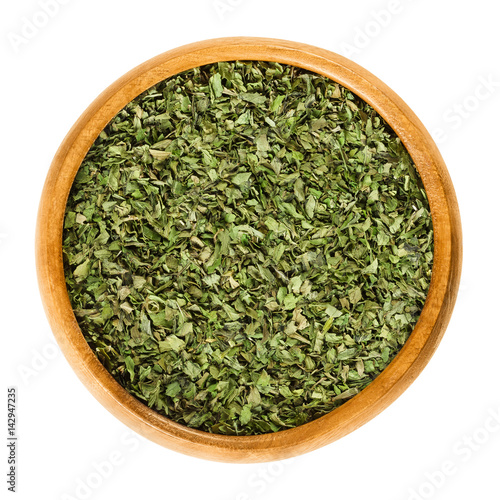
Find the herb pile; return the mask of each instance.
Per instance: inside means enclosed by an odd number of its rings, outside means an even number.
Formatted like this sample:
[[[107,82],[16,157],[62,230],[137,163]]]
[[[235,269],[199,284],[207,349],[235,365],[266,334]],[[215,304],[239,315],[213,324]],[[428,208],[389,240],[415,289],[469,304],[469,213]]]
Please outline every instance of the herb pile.
[[[433,235],[429,206],[419,175],[399,138],[368,104],[331,80],[295,67],[265,62],[224,62],[190,70],[157,84],[129,103],[105,128],[83,161],[68,199],[64,227],[63,246],[67,286],[75,315],[91,348],[116,380],[136,398],[178,423],[213,433],[245,435],[267,433],[297,426],[326,414],[362,390],[386,367],[407,340],[421,312],[429,286],[433,255]]]

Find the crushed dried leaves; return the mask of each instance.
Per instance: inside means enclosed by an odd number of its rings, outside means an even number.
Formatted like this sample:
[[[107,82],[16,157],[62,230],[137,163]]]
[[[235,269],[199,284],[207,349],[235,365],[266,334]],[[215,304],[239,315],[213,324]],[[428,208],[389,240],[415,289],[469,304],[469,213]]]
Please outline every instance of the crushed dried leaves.
[[[76,177],[66,208],[63,243],[67,288],[78,321],[88,343],[116,380],[139,400],[181,424],[214,433],[246,435],[266,433],[294,427],[324,415],[362,390],[385,368],[405,343],[421,312],[430,282],[433,254],[433,234],[429,206],[419,175],[399,138],[367,103],[331,80],[295,67],[273,63],[236,61],[210,65],[184,72],[156,85],[133,100],[108,124],[88,153]]]

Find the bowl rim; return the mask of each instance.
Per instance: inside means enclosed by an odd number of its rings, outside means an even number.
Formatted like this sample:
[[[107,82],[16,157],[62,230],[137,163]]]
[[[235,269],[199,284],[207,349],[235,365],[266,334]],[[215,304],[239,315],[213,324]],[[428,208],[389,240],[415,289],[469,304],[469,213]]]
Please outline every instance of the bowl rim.
[[[346,435],[370,420],[387,407],[409,387],[434,354],[449,321],[458,292],[462,258],[462,234],[457,200],[448,171],[435,143],[419,119],[395,92],[368,71],[342,56],[324,49],[296,42],[269,38],[230,37],[206,40],[185,45],[163,53],[139,65],[114,82],[91,103],[66,135],[53,160],[46,178],[39,206],[36,233],[36,264],[40,293],[46,314],[57,342],[71,366],[83,383],[99,402],[121,421],[139,434],[159,444],[182,453],[215,461],[249,463],[284,459],[314,450]],[[65,206],[77,170],[94,141],[107,124],[127,103],[152,86],[173,75],[206,64],[235,60],[255,60],[275,62],[297,66],[329,78],[350,90],[373,107],[399,136],[412,158],[421,177],[429,200],[434,232],[434,259],[431,283],[425,304],[415,328],[402,349],[380,375],[356,396],[324,416],[298,427],[267,434],[247,436],[229,436],[209,433],[184,426],[161,415],[133,397],[105,369],[86,342],[72,310],[65,282],[62,251],[62,237]]]

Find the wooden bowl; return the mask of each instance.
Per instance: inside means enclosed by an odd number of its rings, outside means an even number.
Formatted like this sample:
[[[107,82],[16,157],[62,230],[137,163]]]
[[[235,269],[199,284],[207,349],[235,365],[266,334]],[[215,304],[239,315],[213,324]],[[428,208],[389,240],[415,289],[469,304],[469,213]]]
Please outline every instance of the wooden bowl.
[[[36,242],[36,256],[39,285],[45,310],[56,339],[67,359],[81,380],[98,400],[121,421],[143,436],[166,447],[189,455],[224,462],[260,462],[284,459],[314,450],[346,435],[373,418],[390,404],[415,380],[435,351],[449,321],[458,291],[462,257],[461,225],[456,197],[447,169],[435,144],[421,122],[403,101],[383,83],[365,69],[337,54],[308,45],[274,39],[237,37],[210,40],[187,45],[164,53],[133,69],[105,90],[87,109],[69,132],[56,154],[47,176],[39,208]],[[207,433],[175,423],[138,401],[119,385],[101,364],[86,342],[73,313],[65,283],[62,252],[63,219],[68,195],[75,176],[87,152],[104,127],[126,104],[150,87],[175,74],[206,64],[233,60],[254,60],[271,61],[297,66],[328,77],[349,89],[371,105],[388,123],[404,143],[420,174],[429,199],[434,231],[434,259],[432,277],[426,303],[411,336],[390,365],[371,383],[355,397],[321,418],[292,429],[257,436],[229,436]]]

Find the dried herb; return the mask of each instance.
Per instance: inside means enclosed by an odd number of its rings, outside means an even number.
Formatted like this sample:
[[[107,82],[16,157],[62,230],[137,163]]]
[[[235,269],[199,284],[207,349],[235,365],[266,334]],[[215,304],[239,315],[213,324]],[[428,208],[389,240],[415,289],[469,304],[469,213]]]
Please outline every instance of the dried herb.
[[[369,105],[334,81],[298,68],[268,62],[226,62],[189,70],[160,83],[134,99],[108,124],[85,158],[76,177],[67,205],[63,243],[67,286],[76,317],[91,348],[117,381],[139,400],[177,422],[209,432],[227,434],[260,434],[297,426],[323,415],[361,391],[384,369],[407,340],[421,312],[429,286],[433,254],[433,236],[429,206],[417,171],[398,137]]]

